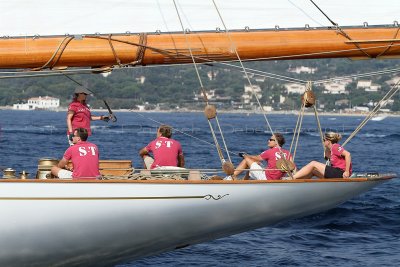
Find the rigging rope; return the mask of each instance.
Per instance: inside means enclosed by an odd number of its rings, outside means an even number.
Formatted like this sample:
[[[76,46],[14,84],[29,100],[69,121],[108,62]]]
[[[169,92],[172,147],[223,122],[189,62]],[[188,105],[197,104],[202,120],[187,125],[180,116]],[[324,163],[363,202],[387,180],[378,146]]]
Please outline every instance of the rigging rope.
[[[386,104],[388,100],[390,100],[393,96],[395,94],[399,91],[400,87],[399,88],[400,81],[399,79],[392,87],[388,92],[378,103],[374,108],[366,117],[360,124],[346,140],[342,145],[343,146],[344,146],[361,130],[365,125],[379,110],[381,108]]]
[[[109,34],[109,36],[108,41],[111,48],[113,54],[118,66],[122,66],[121,62],[116,52],[112,43],[111,36],[112,38],[112,34]]]
[[[216,146],[221,162],[223,169],[225,165],[226,166],[231,165],[233,170],[233,165],[232,165],[229,153],[227,153],[229,161],[229,163],[227,164],[217,139],[215,133],[214,129],[211,123],[211,119],[214,118],[216,119],[216,122],[226,151],[228,151],[226,143],[218,120],[216,112],[215,111],[215,115],[211,116],[207,116],[207,118],[214,142]],[[185,39],[186,42],[190,53],[200,85],[203,96],[206,103],[206,110],[208,106],[209,107],[211,108],[208,101],[207,94],[203,85],[202,80],[200,76],[195,58],[194,58],[192,50],[188,39],[187,34],[184,28],[183,23],[181,19],[179,11],[177,6],[175,0],[173,0],[177,15],[179,19]],[[229,171],[229,176],[231,173],[233,171]]]
[[[328,17],[316,3],[315,4],[313,0],[310,0],[310,1],[325,17],[335,26],[339,33],[349,40],[352,40],[350,36],[335,22]],[[367,57],[372,58],[372,56],[370,55],[362,49],[359,45],[360,44],[355,43],[354,44],[358,49],[360,51],[366,55]]]
[[[58,61],[61,56],[65,50],[65,49],[69,43],[71,41],[75,38],[71,36],[67,36],[63,38],[53,54],[47,62],[41,67],[35,68],[31,70],[34,71],[38,71],[43,69],[47,67],[54,59],[59,51],[61,50],[61,52],[59,54],[57,59],[51,64],[50,68],[52,68]]]
[[[292,154],[293,156],[293,161],[295,161],[295,159],[298,143],[299,137],[301,130],[302,123],[304,115],[305,107],[305,101],[302,102],[304,103],[302,103],[298,118],[296,125],[295,131],[294,131],[292,140],[289,152],[291,153],[293,144],[295,141],[295,144],[294,149]]]
[[[254,91],[254,88],[252,84],[248,74],[245,68],[238,52],[236,46],[231,37],[230,33],[228,29],[214,0],[212,0],[212,1],[220,19],[222,24],[223,24],[225,31],[238,59],[247,79],[250,86],[251,86],[252,94],[255,98],[256,99],[260,109],[261,109],[263,116],[272,135],[273,131],[268,119],[266,115],[266,112],[261,104],[259,99],[257,95]],[[286,171],[291,178],[292,179],[294,179],[287,161],[286,161],[281,148],[278,144],[278,146],[279,152],[283,161],[283,165],[284,165]]]

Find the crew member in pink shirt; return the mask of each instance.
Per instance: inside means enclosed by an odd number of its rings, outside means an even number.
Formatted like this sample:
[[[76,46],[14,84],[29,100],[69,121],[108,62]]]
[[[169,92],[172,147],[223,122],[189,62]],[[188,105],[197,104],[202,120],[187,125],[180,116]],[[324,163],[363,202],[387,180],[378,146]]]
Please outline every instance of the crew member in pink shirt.
[[[239,174],[243,172],[244,169],[249,169],[244,179],[263,180],[279,180],[287,173],[277,168],[277,161],[282,158],[286,160],[285,164],[288,169],[292,169],[295,165],[291,162],[292,158],[290,152],[282,148],[285,142],[283,135],[279,133],[274,133],[268,141],[268,145],[269,149],[266,150],[259,155],[249,155],[245,154],[241,155],[244,159],[242,161],[238,166],[231,177],[228,176],[227,180],[231,179],[231,178],[236,180]],[[267,167],[265,170],[260,164],[261,161],[267,161]]]
[[[332,132],[327,132],[329,133],[325,133],[324,140],[325,152],[325,156],[330,159],[331,166],[316,161],[312,161],[297,172],[294,176],[295,179],[308,179],[313,177],[311,176],[316,176],[320,178],[348,178],[351,176],[352,172],[351,154],[338,144],[339,140],[342,138],[340,134]]]
[[[52,174],[62,179],[96,179],[100,177],[99,166],[99,154],[98,147],[94,144],[86,141],[88,137],[88,131],[83,128],[79,128],[74,131],[74,135],[73,140],[74,145],[69,147],[65,152],[63,158],[59,162],[57,166],[53,166],[51,170]],[[71,160],[73,166],[71,170],[67,170],[68,166],[67,165],[70,160]]]
[[[181,144],[177,141],[171,138],[172,134],[172,130],[170,126],[166,125],[161,125],[157,131],[157,138],[151,142],[145,147],[140,150],[139,155],[143,158],[146,169],[153,169],[159,167],[171,166],[174,167],[184,167],[184,158],[182,149]],[[154,158],[150,157],[149,153],[152,153]]]
[[[90,137],[91,131],[90,124],[91,120],[99,120],[108,121],[110,117],[106,116],[96,116],[92,115],[90,110],[86,102],[87,96],[92,92],[81,86],[75,89],[73,101],[69,105],[67,115],[67,129],[68,127],[67,135],[70,145],[73,145],[72,139],[73,135],[75,129],[79,128],[83,128],[87,130]]]

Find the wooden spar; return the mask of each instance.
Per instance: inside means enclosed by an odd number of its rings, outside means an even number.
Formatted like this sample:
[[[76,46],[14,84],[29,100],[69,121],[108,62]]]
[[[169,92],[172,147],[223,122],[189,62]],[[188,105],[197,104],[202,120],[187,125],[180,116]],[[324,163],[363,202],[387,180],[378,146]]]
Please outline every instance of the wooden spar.
[[[184,33],[153,34],[130,34],[96,35],[29,37],[4,37],[0,39],[0,69],[71,67],[96,67],[111,66],[121,64],[139,64],[143,65],[158,64],[169,64],[192,63],[189,50]],[[351,39],[347,38],[336,29],[330,28],[239,31],[231,31],[230,35],[242,60],[266,60],[331,58],[348,57],[355,58],[396,57],[400,56],[399,27],[393,26],[375,26],[373,27],[351,27],[342,29]],[[233,46],[225,32],[191,32],[186,35],[190,44],[190,48],[196,58],[196,62],[219,61],[228,61],[237,60]]]

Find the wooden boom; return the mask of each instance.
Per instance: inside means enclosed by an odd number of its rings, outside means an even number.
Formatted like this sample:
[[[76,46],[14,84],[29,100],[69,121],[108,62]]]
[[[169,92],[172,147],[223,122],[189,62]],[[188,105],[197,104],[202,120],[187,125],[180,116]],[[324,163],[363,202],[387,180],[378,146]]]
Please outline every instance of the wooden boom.
[[[191,63],[190,50],[193,54],[196,62],[228,61],[237,60],[235,46],[242,60],[272,60],[295,59],[330,58],[348,57],[353,58],[377,58],[398,57],[400,53],[399,25],[390,26],[358,27],[331,28],[283,29],[236,31],[229,32],[229,36],[224,31],[216,32],[165,33],[120,34],[102,35],[33,36],[29,37],[6,37],[0,38],[0,69],[34,68],[38,69],[72,67],[100,67],[129,64],[136,65]]]

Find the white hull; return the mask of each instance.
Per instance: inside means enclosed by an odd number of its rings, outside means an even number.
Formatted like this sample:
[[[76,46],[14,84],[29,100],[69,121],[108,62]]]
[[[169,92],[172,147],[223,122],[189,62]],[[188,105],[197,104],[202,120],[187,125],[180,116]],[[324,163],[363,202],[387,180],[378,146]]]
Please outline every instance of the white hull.
[[[273,224],[280,221],[328,210],[384,181],[387,177],[383,179],[314,180],[305,182],[293,181],[263,182],[258,181],[238,182],[125,182],[106,181],[98,182],[60,182],[42,181],[12,182],[4,181],[0,182],[0,213],[2,217],[0,224],[0,266],[87,266],[91,265],[106,266],[174,249],[174,248],[206,241]]]

